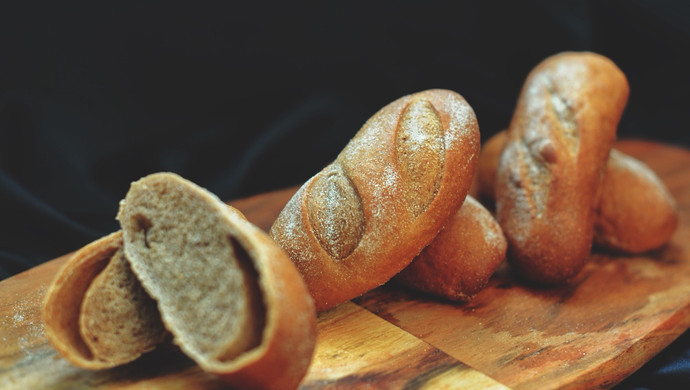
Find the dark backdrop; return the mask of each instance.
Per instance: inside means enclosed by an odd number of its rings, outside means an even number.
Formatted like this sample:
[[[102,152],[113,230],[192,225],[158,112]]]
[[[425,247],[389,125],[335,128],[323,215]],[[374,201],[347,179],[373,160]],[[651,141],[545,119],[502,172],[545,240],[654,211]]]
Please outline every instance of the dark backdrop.
[[[507,125],[525,75],[543,58],[564,50],[592,50],[612,58],[629,77],[631,96],[619,129],[619,137],[636,137],[689,146],[686,115],[689,105],[690,2],[640,1],[498,1],[412,2],[330,2],[209,2],[169,1],[158,4],[89,2],[73,6],[60,2],[4,2],[0,7],[0,279],[73,250],[117,228],[114,213],[130,182],[155,171],[174,171],[206,187],[225,200],[301,183],[326,165],[374,112],[399,96],[430,88],[449,88],[461,93],[475,109],[484,140]]]

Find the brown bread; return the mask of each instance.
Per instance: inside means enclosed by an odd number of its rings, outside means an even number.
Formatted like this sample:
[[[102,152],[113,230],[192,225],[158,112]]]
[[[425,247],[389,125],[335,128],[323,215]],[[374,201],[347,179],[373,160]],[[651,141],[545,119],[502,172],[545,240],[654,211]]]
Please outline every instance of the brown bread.
[[[383,108],[370,118],[334,161],[302,186],[282,211],[270,230],[270,234],[292,259],[302,274],[315,301],[317,310],[324,310],[355,297],[387,281],[407,265],[438,233],[447,220],[459,209],[470,187],[479,150],[479,132],[474,112],[466,101],[455,92],[444,90],[429,90],[401,98]]]
[[[639,253],[659,248],[668,242],[678,226],[678,212],[676,203],[659,177],[644,163],[614,148],[609,154],[601,187],[600,197],[596,210],[594,233],[594,243],[600,247],[628,253]],[[493,205],[496,168],[507,134],[504,130],[487,140],[480,154],[478,171],[479,181],[477,192],[484,202]]]
[[[85,342],[96,359],[122,363],[132,361],[145,352],[152,350],[165,339],[167,334],[157,311],[155,302],[147,295],[130,269],[121,247],[113,256],[103,271],[96,276],[84,296],[79,322],[81,332]]]
[[[396,282],[420,291],[455,301],[465,302],[470,300],[482,289],[486,286],[490,278],[506,257],[507,243],[500,227],[490,212],[471,196],[467,197],[461,208],[450,220],[446,226],[432,242],[402,271],[394,278]]]
[[[678,226],[678,212],[675,201],[657,175],[644,163],[614,149],[610,154],[602,187],[601,199],[596,210],[594,243],[607,248],[628,253],[639,253],[659,248],[669,241]]]
[[[146,291],[156,300],[164,324],[173,336],[173,341],[203,369],[218,375],[237,388],[256,389],[295,389],[306,373],[316,343],[316,320],[313,302],[299,273],[285,253],[265,233],[242,217],[239,211],[228,207],[211,193],[174,174],[160,172],[135,181],[121,204],[118,219],[122,225],[126,258]]]
[[[47,338],[61,354],[74,365],[88,369],[101,369],[113,367],[134,360],[164,339],[166,333],[160,322],[155,305],[137,284],[133,283],[131,274],[121,269],[122,251],[121,232],[117,232],[93,242],[79,250],[64,264],[49,288],[43,308],[43,317]],[[111,275],[105,276],[112,273],[115,280],[125,284],[111,283]]]
[[[629,92],[627,80],[622,71],[609,59],[595,53],[562,53],[546,59],[530,73],[524,85],[508,131],[507,143],[499,161],[496,184],[497,216],[509,243],[509,259],[511,265],[530,280],[546,284],[557,284],[565,281],[578,273],[589,257],[592,243],[595,212],[605,165]]]

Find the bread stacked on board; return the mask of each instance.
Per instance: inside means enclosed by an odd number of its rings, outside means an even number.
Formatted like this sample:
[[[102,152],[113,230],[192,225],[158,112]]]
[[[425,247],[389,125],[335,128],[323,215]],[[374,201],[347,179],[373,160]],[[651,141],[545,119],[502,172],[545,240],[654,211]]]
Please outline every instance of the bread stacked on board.
[[[546,284],[557,284],[569,279],[580,271],[589,257],[593,238],[595,209],[600,193],[604,169],[629,92],[626,77],[610,59],[593,53],[564,53],[545,59],[528,76],[521,93],[508,132],[506,143],[498,165],[495,193],[497,217],[508,239],[510,265],[530,280]]]
[[[628,253],[640,253],[660,248],[668,242],[678,226],[678,211],[675,201],[666,187],[652,169],[642,162],[614,148],[609,155],[601,185],[601,195],[595,209],[594,236],[594,244],[606,249]],[[496,171],[507,133],[502,130],[484,143],[480,156],[477,173],[478,183],[475,194],[486,204],[491,205],[495,200],[495,187]]]
[[[63,267],[48,292],[43,314],[48,338],[64,356],[76,365],[90,369],[108,368],[133,360],[171,335],[173,342],[203,369],[216,374],[234,386],[251,389],[295,389],[307,371],[316,342],[316,322],[313,301],[293,263],[268,235],[250,223],[236,210],[227,206],[209,192],[174,174],[162,173],[148,176],[132,184],[118,215],[122,230],[82,248]],[[125,332],[112,331],[124,327]]]
[[[470,105],[454,91],[435,89],[404,96],[374,113],[333,162],[306,182],[289,201],[266,234],[212,194],[173,173],[152,174],[132,184],[117,215],[123,229],[81,248],[64,264],[48,292],[43,312],[48,339],[71,363],[89,369],[103,369],[130,362],[169,339],[203,369],[216,374],[240,389],[295,389],[308,370],[316,342],[316,311],[326,310],[362,294],[394,278],[400,284],[453,301],[468,302],[484,287],[508,253],[511,266],[529,279],[544,284],[560,284],[577,274],[589,257],[593,242],[611,249],[638,252],[660,247],[668,240],[678,224],[674,201],[648,166],[611,148],[628,93],[627,79],[611,60],[593,53],[563,53],[543,60],[528,76],[508,130],[486,142],[480,158],[478,122]],[[474,179],[480,197],[491,208],[495,198],[497,219],[468,193]]]

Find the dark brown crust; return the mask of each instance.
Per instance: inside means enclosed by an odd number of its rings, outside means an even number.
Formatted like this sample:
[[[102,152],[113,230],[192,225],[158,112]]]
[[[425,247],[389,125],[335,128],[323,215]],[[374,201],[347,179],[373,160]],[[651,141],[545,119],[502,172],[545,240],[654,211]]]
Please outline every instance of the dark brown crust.
[[[521,93],[509,130],[507,143],[499,163],[496,186],[497,216],[509,242],[509,260],[512,266],[529,279],[546,284],[555,284],[563,282],[577,274],[589,257],[593,238],[594,212],[598,199],[603,171],[629,91],[625,75],[608,59],[595,53],[563,53],[544,60],[530,73]]]
[[[293,260],[303,276],[315,301],[317,310],[325,310],[355,297],[385,282],[406,266],[438,233],[444,224],[460,207],[470,187],[479,150],[479,132],[475,116],[469,104],[458,94],[445,90],[429,90],[401,98],[383,108],[369,120],[339,155],[335,162],[307,182],[288,203],[271,228],[271,235]],[[351,229],[345,236],[358,241],[348,256],[334,259],[323,246],[309,219],[312,207],[318,202],[333,203],[331,210],[338,210],[331,220],[341,222],[345,229]],[[314,183],[323,180],[321,176],[334,170],[342,172],[352,184],[356,196],[345,199],[325,199],[313,191]],[[429,172],[423,172],[413,164],[426,168]],[[442,134],[444,140],[438,143],[438,134]],[[360,236],[357,229],[362,227],[365,232]],[[412,119],[418,123],[410,128]],[[361,208],[364,217],[357,211]]]
[[[399,283],[417,290],[451,300],[463,302],[469,301],[482,289],[486,286],[490,278],[506,257],[507,243],[500,227],[490,212],[469,195],[460,210],[451,218],[446,226],[432,242],[414,259],[412,263],[397,275],[394,280]]]

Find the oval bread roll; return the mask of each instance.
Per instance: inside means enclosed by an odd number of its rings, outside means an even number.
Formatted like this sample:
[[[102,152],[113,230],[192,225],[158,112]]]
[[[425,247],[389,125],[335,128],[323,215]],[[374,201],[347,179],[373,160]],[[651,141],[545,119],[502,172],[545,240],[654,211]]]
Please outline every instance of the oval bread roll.
[[[589,257],[592,243],[595,212],[605,165],[629,92],[627,80],[622,71],[608,58],[592,53],[563,53],[546,59],[530,73],[524,85],[508,131],[508,138],[497,169],[496,196],[497,217],[509,242],[509,260],[512,266],[528,279],[545,284],[556,284],[566,281],[580,271]]]
[[[644,163],[614,149],[610,154],[602,187],[602,195],[596,211],[595,228],[595,243],[606,248],[629,253],[639,253],[659,248],[668,242],[678,226],[678,211],[675,201],[657,175]]]
[[[677,228],[679,215],[676,203],[667,188],[653,170],[642,162],[614,148],[609,154],[601,187],[601,192],[596,211],[594,233],[594,243],[600,247],[628,253],[639,253],[659,248],[668,242]],[[494,188],[497,164],[504,145],[507,133],[503,130],[487,140],[480,154],[478,170],[479,184],[477,191],[482,200],[488,203],[494,203]]]
[[[174,174],[158,172],[133,183],[121,204],[118,216],[123,232],[125,254],[134,272],[150,296],[156,300],[163,322],[172,335],[175,343],[203,369],[218,375],[232,385],[244,389],[295,389],[306,373],[316,343],[316,320],[313,302],[300,275],[292,262],[268,235],[242,217],[239,212],[227,206],[211,193]]]
[[[436,235],[445,223],[460,207],[470,186],[479,149],[479,132],[474,112],[467,102],[455,92],[444,90],[429,90],[400,98],[382,109],[369,119],[334,161],[304,184],[287,204],[271,228],[270,234],[288,254],[300,270],[314,299],[317,310],[324,310],[351,299],[387,281],[407,265]]]
[[[461,208],[451,219],[435,239],[404,269],[394,278],[396,282],[420,291],[454,301],[467,302],[486,286],[490,278],[506,257],[507,242],[499,225],[490,212],[471,196],[467,197]]]

